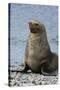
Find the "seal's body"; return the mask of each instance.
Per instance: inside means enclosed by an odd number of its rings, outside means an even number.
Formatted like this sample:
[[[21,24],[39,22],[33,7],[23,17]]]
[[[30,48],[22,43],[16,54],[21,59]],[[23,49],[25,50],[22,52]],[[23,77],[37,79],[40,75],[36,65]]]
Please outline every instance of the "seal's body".
[[[45,75],[56,75],[51,73],[56,72],[54,71],[58,70],[58,56],[55,54],[51,52],[48,42],[46,33],[45,26],[39,22],[35,21],[33,22],[29,22],[30,33],[29,36],[26,47],[25,54],[25,65],[24,70],[20,71],[22,72],[26,72],[29,68],[30,69],[34,72],[37,73],[41,73]]]

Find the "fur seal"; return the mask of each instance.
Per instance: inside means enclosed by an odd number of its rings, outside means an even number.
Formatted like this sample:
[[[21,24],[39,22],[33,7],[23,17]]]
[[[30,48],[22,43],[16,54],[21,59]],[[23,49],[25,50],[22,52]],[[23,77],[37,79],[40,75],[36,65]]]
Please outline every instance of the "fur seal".
[[[21,71],[19,72],[25,72],[30,69],[31,69],[32,72],[38,73],[42,74],[41,73],[45,75],[56,75],[55,71],[58,71],[58,57],[55,53],[51,52],[51,50],[47,39],[46,30],[45,26],[40,22],[36,21],[32,21],[28,23],[30,24],[29,25],[30,33],[28,38],[26,47],[25,52],[25,62],[24,69]]]

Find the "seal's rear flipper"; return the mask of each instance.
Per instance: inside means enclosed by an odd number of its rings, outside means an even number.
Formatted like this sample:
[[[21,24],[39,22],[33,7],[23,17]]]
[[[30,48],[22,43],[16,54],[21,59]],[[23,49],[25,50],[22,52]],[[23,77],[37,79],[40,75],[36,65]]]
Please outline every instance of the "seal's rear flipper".
[[[48,72],[44,71],[44,67],[41,67],[41,72],[43,75],[50,76],[54,76],[58,75],[58,71],[56,70],[52,72]]]

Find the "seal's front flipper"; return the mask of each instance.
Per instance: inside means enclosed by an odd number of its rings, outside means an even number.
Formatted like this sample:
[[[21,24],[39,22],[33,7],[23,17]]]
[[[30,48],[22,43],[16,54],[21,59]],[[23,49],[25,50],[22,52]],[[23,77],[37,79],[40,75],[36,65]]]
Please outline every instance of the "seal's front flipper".
[[[24,68],[21,70],[19,71],[22,73],[26,73],[29,69],[28,65],[25,63]]]

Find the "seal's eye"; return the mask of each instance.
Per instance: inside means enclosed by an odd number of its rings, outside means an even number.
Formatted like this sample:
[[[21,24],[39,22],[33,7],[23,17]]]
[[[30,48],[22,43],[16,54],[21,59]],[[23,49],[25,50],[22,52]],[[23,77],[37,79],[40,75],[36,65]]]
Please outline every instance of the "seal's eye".
[[[37,25],[39,24],[35,23],[36,26],[39,26]]]

